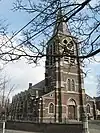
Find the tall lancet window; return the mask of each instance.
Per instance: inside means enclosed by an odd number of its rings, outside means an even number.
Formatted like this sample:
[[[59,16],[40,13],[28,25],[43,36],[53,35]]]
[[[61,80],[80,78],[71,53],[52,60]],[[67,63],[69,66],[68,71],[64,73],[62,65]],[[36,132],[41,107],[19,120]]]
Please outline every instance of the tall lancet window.
[[[69,44],[70,54],[73,55],[74,55],[74,45],[73,41],[70,41]],[[70,63],[73,65],[75,62],[75,58],[70,57],[72,58],[70,58]]]
[[[49,64],[49,57],[50,56],[46,56],[46,63],[45,61],[47,67]],[[49,45],[46,49],[46,54],[48,55],[49,53]]]
[[[64,62],[65,60],[68,64],[69,62],[69,57],[65,56],[64,57]],[[64,39],[63,42],[64,45],[66,46],[68,42],[67,39]],[[66,52],[63,53],[66,54]]]
[[[48,50],[46,51],[48,56],[50,53],[50,45],[48,45],[47,49]],[[50,56],[45,57],[47,58],[48,64],[49,66],[50,64]]]
[[[52,45],[50,45],[50,53],[48,54],[52,55]],[[52,65],[52,56],[50,56],[50,65]]]
[[[88,113],[90,113],[90,107],[89,103],[86,107],[87,114]]]
[[[67,82],[68,86],[68,91],[71,91],[70,80],[69,78]]]
[[[50,103],[49,108],[49,113],[54,113],[54,104],[52,103]]]
[[[72,80],[72,91],[75,91],[75,83],[73,79]]]
[[[52,55],[54,55],[55,55],[55,41],[52,46]],[[52,59],[52,64],[56,63],[55,62],[55,57],[53,56]]]

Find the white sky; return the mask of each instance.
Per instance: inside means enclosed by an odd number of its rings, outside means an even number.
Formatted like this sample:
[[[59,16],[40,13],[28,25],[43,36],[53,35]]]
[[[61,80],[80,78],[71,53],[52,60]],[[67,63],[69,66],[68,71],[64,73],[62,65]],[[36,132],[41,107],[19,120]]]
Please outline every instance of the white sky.
[[[39,66],[33,67],[33,66],[26,63],[25,62],[24,60],[21,60],[15,63],[10,63],[6,65],[4,70],[7,76],[8,74],[10,78],[11,77],[10,85],[11,83],[11,85],[15,84],[16,88],[14,90],[10,95],[10,96],[14,96],[13,95],[25,90],[28,89],[28,84],[30,83],[34,84],[44,79],[44,66],[42,65],[43,66]],[[40,63],[43,64],[43,62]]]

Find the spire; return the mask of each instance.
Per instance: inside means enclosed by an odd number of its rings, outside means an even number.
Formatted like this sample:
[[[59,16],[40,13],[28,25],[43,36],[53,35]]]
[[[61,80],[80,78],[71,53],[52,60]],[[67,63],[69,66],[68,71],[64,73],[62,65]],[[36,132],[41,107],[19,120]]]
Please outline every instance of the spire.
[[[57,18],[54,30],[53,35],[60,33],[67,35],[71,35],[70,34],[67,23],[64,21],[64,15],[62,13],[61,6],[60,9],[58,11]]]

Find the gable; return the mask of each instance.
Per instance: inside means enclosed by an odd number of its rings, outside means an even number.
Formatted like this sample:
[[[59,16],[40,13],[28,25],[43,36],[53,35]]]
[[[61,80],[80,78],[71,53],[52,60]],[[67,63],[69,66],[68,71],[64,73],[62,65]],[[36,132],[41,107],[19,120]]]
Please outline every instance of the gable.
[[[85,94],[85,97],[86,101],[93,101],[95,99],[91,97],[87,94]]]
[[[43,80],[41,81],[36,84],[32,86],[32,89],[36,89],[40,90],[44,88],[45,86],[45,80]]]
[[[47,98],[55,98],[55,91],[54,90],[42,96],[44,99]]]

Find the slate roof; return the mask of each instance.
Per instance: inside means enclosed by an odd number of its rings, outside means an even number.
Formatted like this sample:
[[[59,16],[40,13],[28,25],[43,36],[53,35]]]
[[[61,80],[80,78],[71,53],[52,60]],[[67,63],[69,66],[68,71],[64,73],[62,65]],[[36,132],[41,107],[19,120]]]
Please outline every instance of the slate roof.
[[[69,30],[68,27],[68,26],[64,19],[66,18],[62,16],[64,16],[64,15],[61,10],[59,10],[57,16],[57,22],[56,22],[53,34],[54,35],[57,33],[63,33],[65,35],[71,35]]]
[[[95,97],[96,101],[100,101],[100,95],[99,97]]]
[[[41,90],[45,87],[45,80],[43,80],[41,81],[36,84],[32,86],[32,89],[36,89]]]

